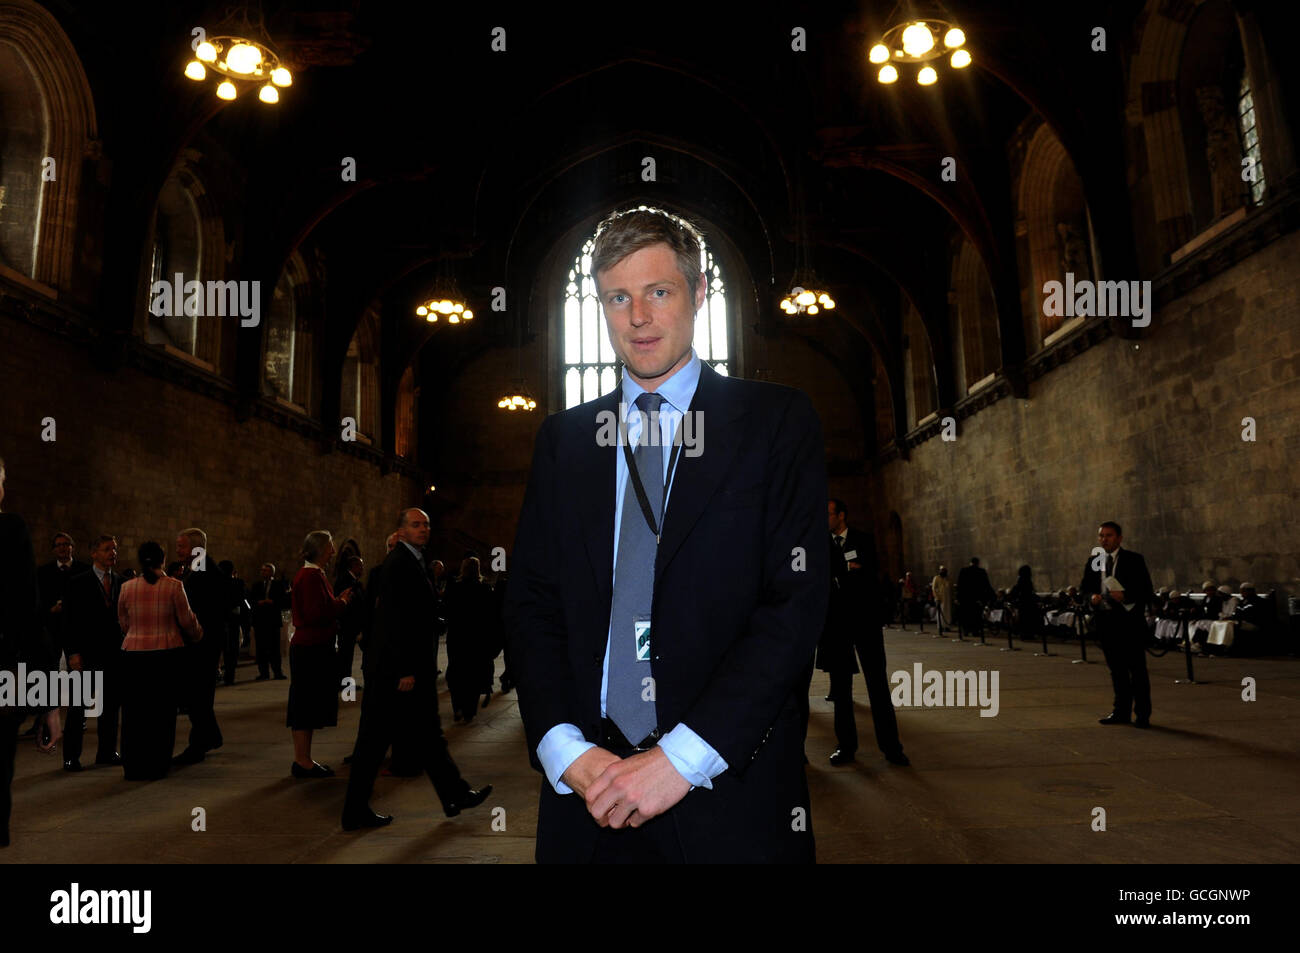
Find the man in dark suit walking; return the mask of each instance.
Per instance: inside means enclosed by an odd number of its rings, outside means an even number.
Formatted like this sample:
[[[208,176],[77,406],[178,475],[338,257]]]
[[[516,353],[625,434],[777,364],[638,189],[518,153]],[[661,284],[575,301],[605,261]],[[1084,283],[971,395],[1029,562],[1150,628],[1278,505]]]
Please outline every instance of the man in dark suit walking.
[[[384,753],[406,726],[410,729],[416,762],[426,771],[449,818],[483,802],[493,789],[491,784],[474,791],[461,776],[448,751],[438,716],[434,630],[437,599],[421,551],[428,541],[430,529],[427,513],[414,507],[401,512],[397,542],[384,561],[379,578],[374,621],[362,663],[366,686],[342,819],[344,830],[382,826],[393,821],[391,816],[376,814],[368,804]]]
[[[689,861],[812,861],[815,856],[805,775],[798,694],[826,614],[828,552],[822,513],[826,492],[821,425],[806,395],[790,388],[722,376],[701,362],[692,348],[695,315],[707,292],[697,231],[678,218],[644,209],[612,217],[598,231],[591,264],[611,343],[624,365],[622,384],[610,394],[544,420],[538,435],[509,576],[507,637],[532,766],[542,772],[536,855],[541,862]]]
[[[58,666],[53,648],[43,640],[44,631],[40,615],[40,602],[33,548],[25,521],[17,514],[0,511],[0,670],[16,675],[19,661],[35,669],[47,671]],[[0,848],[10,845],[9,824],[12,804],[11,793],[18,731],[22,718],[22,709],[0,705]],[[38,732],[43,726],[49,739],[41,748],[48,751],[59,739],[61,732],[57,708],[37,711]],[[4,501],[5,463],[0,457],[0,504]]]
[[[288,583],[275,577],[276,567],[267,561],[260,568],[261,579],[250,587],[250,597],[255,645],[255,656],[259,674],[254,681],[268,680],[273,672],[276,680],[283,680],[280,640],[283,621],[282,612],[290,607]]]
[[[117,537],[105,534],[97,539],[91,552],[92,570],[71,579],[65,601],[64,624],[64,648],[70,672],[102,672],[101,710],[97,718],[97,751],[95,763],[99,765],[121,765],[121,758],[117,746],[119,712],[121,706],[122,634],[117,615],[118,597],[124,580],[114,569],[118,556]],[[64,740],[64,770],[74,772],[82,770],[80,759],[83,747],[85,706],[70,706]]]
[[[976,557],[971,557],[969,564],[959,572],[956,587],[960,625],[966,634],[979,635],[984,628],[983,608],[997,599],[997,594],[991,584],[987,571],[980,566],[980,560]]]
[[[214,711],[215,687],[217,663],[223,649],[232,602],[229,578],[221,572],[207,550],[207,535],[199,528],[188,528],[179,534],[176,543],[176,556],[184,563],[183,574],[184,588],[191,607],[205,633],[215,634],[185,647],[189,657],[186,699],[191,728],[187,749],[173,759],[176,765],[186,765],[203,761],[207,751],[222,747],[223,739]]]
[[[839,499],[828,500],[828,523],[831,535],[831,587],[826,629],[819,655],[819,666],[830,674],[837,748],[829,760],[837,766],[854,762],[858,739],[852,691],[853,674],[859,669],[853,658],[855,647],[869,697],[877,744],[889,762],[903,766],[910,764],[898,737],[897,720],[889,687],[880,610],[882,600],[877,589],[879,575],[874,540],[866,533],[850,528],[847,523],[848,507]]]
[[[349,558],[335,588],[340,597],[345,591],[353,591],[353,597],[339,619],[338,654],[340,682],[352,676],[356,647],[360,638],[368,631],[371,599],[362,580],[365,567],[364,560],[357,554]]]
[[[1146,661],[1147,627],[1145,611],[1155,594],[1143,555],[1122,548],[1122,529],[1118,523],[1107,521],[1099,526],[1098,541],[1101,552],[1094,551],[1085,565],[1079,591],[1089,597],[1095,612],[1095,627],[1111,675],[1114,695],[1112,711],[1099,722],[1105,725],[1129,724],[1132,715],[1137,728],[1148,728],[1152,706]]]
[[[37,570],[37,580],[40,593],[40,612],[50,644],[60,653],[64,645],[63,624],[65,603],[68,587],[73,578],[91,569],[89,564],[75,558],[75,542],[68,534],[60,532],[53,537],[53,560],[40,566]]]

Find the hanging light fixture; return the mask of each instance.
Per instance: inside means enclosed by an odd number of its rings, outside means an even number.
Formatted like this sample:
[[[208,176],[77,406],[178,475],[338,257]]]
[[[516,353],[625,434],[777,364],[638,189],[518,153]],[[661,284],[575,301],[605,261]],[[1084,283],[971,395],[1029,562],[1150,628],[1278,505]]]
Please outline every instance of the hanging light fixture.
[[[876,75],[877,81],[886,85],[895,83],[899,77],[898,66],[917,65],[916,82],[923,86],[935,85],[939,74],[932,64],[946,55],[952,69],[964,69],[972,63],[971,53],[965,47],[967,37],[963,29],[951,22],[941,4],[928,4],[938,15],[926,16],[916,15],[914,4],[903,2],[897,5],[886,22],[892,23],[868,52],[868,61],[879,68]]]
[[[514,379],[511,391],[501,398],[497,404],[498,408],[512,412],[517,411],[531,411],[535,409],[537,404],[527,386],[525,379],[521,377]]]
[[[463,324],[473,320],[474,314],[467,306],[466,298],[461,292],[451,270],[449,257],[444,253],[440,257],[437,276],[429,297],[421,302],[415,309],[416,315],[423,318],[430,323],[437,323],[441,317],[447,324]]]
[[[215,91],[218,97],[226,101],[234,100],[243,89],[259,86],[259,100],[267,104],[279,103],[279,89],[292,86],[292,74],[269,44],[254,37],[267,35],[259,12],[255,23],[247,6],[235,10],[215,28],[214,35],[205,34],[194,50],[194,58],[184,66],[184,75],[192,81],[203,82],[208,79],[208,71],[212,70],[220,79]]]
[[[833,310],[836,304],[833,298],[816,276],[811,264],[811,253],[807,227],[807,218],[802,180],[798,179],[795,187],[797,230],[796,263],[791,290],[784,296],[779,305],[783,312],[791,316],[802,314],[814,316],[824,310]]]

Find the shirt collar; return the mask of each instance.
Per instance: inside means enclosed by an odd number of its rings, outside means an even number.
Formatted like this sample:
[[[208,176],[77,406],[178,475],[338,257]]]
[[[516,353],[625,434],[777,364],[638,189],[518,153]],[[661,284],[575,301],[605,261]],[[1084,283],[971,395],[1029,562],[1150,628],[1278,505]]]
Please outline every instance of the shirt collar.
[[[73,561],[71,558],[65,562],[56,559],[56,565],[60,568],[68,568],[72,565]]]
[[[310,561],[304,561],[304,568],[318,569],[322,568],[320,566]]]
[[[697,388],[701,373],[702,363],[692,347],[690,361],[659,386],[656,391],[671,408],[679,413],[685,413],[689,407]],[[634,410],[636,399],[647,390],[633,380],[624,367],[622,378],[622,396],[628,415]]]
[[[107,574],[106,570],[102,570],[97,564],[92,564],[92,569],[101,582]]]
[[[399,540],[415,557],[422,567],[424,564],[424,558],[420,550],[405,540]]]

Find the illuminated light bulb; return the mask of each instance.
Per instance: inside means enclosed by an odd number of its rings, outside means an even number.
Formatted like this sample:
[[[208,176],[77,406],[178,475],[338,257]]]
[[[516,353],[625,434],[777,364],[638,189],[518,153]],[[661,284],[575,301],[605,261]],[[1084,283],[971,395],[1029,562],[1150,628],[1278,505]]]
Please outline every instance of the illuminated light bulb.
[[[447,299],[444,299],[439,302],[439,311],[444,314],[450,314],[453,310],[451,301]]]
[[[921,69],[918,74],[917,79],[918,84],[925,86],[931,85],[935,83],[937,79],[937,73],[932,67],[926,66]]]
[[[197,46],[196,51],[196,57],[201,61],[209,63],[215,62],[217,58],[217,51],[214,45],[210,42],[204,41]]]
[[[462,313],[464,309],[464,304],[457,302],[452,305],[452,310],[457,313]]]
[[[869,50],[869,61],[874,64],[880,64],[888,61],[890,54],[888,48],[882,44],[876,44]]]
[[[917,22],[910,25],[903,31],[902,38],[903,49],[908,55],[915,57],[922,56],[934,47],[934,38],[928,26],[921,22]]]
[[[959,49],[953,53],[950,59],[950,63],[953,68],[961,69],[969,66],[972,60],[970,53],[964,49]]]
[[[807,313],[810,315],[814,315],[818,313],[818,306],[814,304],[807,307]]]
[[[878,73],[878,81],[883,84],[891,84],[897,81],[898,75],[897,69],[892,64],[885,64]]]
[[[278,103],[279,99],[279,95],[278,91],[274,85],[268,84],[261,87],[259,94],[259,98],[263,103],[272,104]]]
[[[288,87],[292,85],[292,75],[288,69],[283,67],[278,67],[271,72],[270,77],[272,82],[276,85],[282,87]]]
[[[219,98],[229,101],[235,99],[237,93],[236,88],[232,82],[225,80],[217,87],[216,94]]]
[[[833,299],[829,299],[824,303],[824,307],[828,310],[834,309],[836,304]]]
[[[427,318],[428,323],[436,323],[438,319],[437,312],[430,312]]]
[[[812,304],[816,301],[816,297],[813,292],[804,290],[796,296],[795,300],[797,304],[807,306]]]
[[[449,323],[459,323],[460,320],[458,316],[452,313],[449,318]]]
[[[966,38],[964,32],[959,28],[953,27],[947,31],[943,40],[945,47],[951,49],[962,46],[965,42]]]
[[[436,488],[436,486],[434,485],[430,485],[429,490],[429,492],[435,492]]]
[[[428,314],[428,309],[424,305],[420,305],[416,310],[417,315],[424,316]]]
[[[234,72],[242,74],[251,74],[261,62],[262,54],[256,47],[246,43],[235,43],[227,54],[227,67]]]
[[[463,320],[467,321],[472,320],[473,316],[472,310],[465,310],[461,316]]]
[[[184,75],[192,80],[201,81],[206,78],[206,68],[197,60],[189,62],[185,68]]]

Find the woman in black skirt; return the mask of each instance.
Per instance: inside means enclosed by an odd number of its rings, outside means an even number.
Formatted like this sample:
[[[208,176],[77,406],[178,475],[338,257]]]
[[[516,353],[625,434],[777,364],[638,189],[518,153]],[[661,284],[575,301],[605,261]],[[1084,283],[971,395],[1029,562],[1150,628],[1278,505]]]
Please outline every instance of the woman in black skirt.
[[[335,597],[324,570],[335,552],[331,534],[326,531],[314,531],[305,538],[302,553],[304,565],[292,581],[291,602],[294,631],[290,641],[291,682],[288,702],[287,725],[292,731],[295,755],[291,770],[293,776],[299,778],[330,777],[334,772],[327,766],[314,762],[311,755],[312,736],[316,729],[336,726],[340,684],[337,667],[336,648],[338,618],[350,601],[351,592]]]

